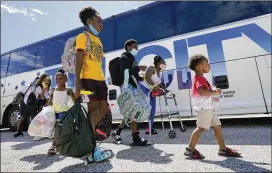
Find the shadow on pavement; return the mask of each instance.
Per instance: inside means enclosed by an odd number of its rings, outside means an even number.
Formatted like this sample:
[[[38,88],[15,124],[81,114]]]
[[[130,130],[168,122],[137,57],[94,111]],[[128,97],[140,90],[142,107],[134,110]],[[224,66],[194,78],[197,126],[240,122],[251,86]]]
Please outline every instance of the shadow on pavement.
[[[203,163],[213,164],[229,169],[235,172],[267,172],[271,172],[271,170],[263,168],[256,166],[257,165],[270,165],[271,167],[271,164],[267,163],[263,163],[251,162],[245,161],[238,158],[227,158],[226,160],[220,161],[203,160],[199,161]]]
[[[58,172],[107,172],[113,168],[113,167],[110,162],[111,161],[105,161],[100,163],[95,163],[87,164],[87,166],[85,162],[81,163],[73,165],[72,165],[65,167]]]
[[[31,163],[33,163],[37,166],[34,166],[33,170],[42,170],[50,166],[56,162],[57,162],[61,161],[65,159],[65,157],[58,155],[53,156],[49,156],[46,154],[39,154],[35,155],[32,155],[24,157],[19,160],[24,161]]]
[[[31,141],[29,141],[17,144],[11,146],[11,149],[16,150],[25,150],[30,149],[36,146],[42,145],[47,143],[51,143],[53,141],[49,139],[43,139],[39,141],[33,141],[31,138]]]
[[[172,154],[168,154],[163,152],[162,150],[156,149],[151,145],[152,146],[140,147],[131,147],[128,149],[123,150],[118,152],[115,157],[118,159],[127,160],[131,160],[137,162],[148,162],[158,164],[167,164],[173,161],[172,160],[170,157],[174,155]]]

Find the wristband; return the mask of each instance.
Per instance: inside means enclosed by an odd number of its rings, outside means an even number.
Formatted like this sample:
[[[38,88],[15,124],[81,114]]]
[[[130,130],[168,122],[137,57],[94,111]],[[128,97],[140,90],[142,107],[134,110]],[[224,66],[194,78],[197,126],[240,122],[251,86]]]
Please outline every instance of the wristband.
[[[154,86],[151,86],[153,90],[156,86],[157,88],[157,85],[153,85]]]

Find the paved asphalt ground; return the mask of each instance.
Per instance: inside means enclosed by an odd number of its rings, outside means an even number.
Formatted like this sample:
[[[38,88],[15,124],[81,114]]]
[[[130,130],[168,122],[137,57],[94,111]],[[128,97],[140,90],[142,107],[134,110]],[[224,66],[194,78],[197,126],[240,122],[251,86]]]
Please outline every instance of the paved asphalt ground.
[[[33,141],[31,137],[25,132],[25,137],[13,138],[13,132],[1,131],[1,172],[271,172],[271,127],[271,118],[260,120],[255,119],[249,120],[226,120],[222,121],[225,141],[229,146],[241,151],[243,158],[227,158],[216,155],[218,148],[214,137],[212,129],[204,133],[199,142],[198,149],[206,156],[205,160],[199,161],[186,159],[183,153],[189,141],[191,133],[194,129],[195,122],[186,122],[187,128],[187,132],[181,132],[178,128],[179,124],[175,124],[177,135],[176,139],[169,139],[168,135],[169,127],[163,133],[158,123],[157,128],[160,135],[150,137],[144,134],[144,129],[141,129],[141,134],[155,145],[145,147],[130,147],[131,135],[128,129],[125,129],[122,134],[124,145],[117,145],[112,143],[111,137],[104,143],[100,145],[104,148],[111,149],[114,154],[113,158],[106,162],[85,165],[82,159],[63,157],[59,155],[53,156],[47,156],[47,151],[51,144],[51,140],[47,139],[39,141]]]

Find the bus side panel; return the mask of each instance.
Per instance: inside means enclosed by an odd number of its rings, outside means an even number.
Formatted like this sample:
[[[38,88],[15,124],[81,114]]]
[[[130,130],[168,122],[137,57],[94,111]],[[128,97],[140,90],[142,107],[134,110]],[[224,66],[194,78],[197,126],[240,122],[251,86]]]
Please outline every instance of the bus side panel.
[[[0,121],[0,125],[3,125],[3,117],[4,117],[3,115],[7,105],[4,104],[6,103],[4,99],[6,86],[5,84],[6,80],[6,78],[2,78],[1,76],[1,103],[0,107],[1,105],[0,110],[1,116]]]
[[[266,111],[264,101],[262,95],[261,85],[260,84],[256,65],[254,57],[249,59],[245,59],[234,61],[225,62],[228,70],[229,89],[223,90],[223,94],[220,103],[220,114],[236,114],[259,113],[265,113]]]
[[[176,109],[175,103],[173,99],[167,99],[168,107],[168,108],[167,108],[165,100],[163,96],[159,98],[157,98],[156,103],[156,108],[157,108],[156,112],[156,116],[160,116],[162,111],[162,114],[168,114],[168,109],[170,113],[174,113],[177,111],[179,112],[180,116],[189,117],[191,116],[191,108],[190,93],[188,89],[184,90],[179,90],[178,87],[177,74],[177,70],[173,71],[173,79],[172,83],[167,89],[173,93],[174,94],[175,94],[177,104],[177,108]],[[186,69],[183,69],[184,73],[182,74],[186,74]],[[168,93],[167,96],[168,98],[169,96],[171,97],[170,93]],[[170,117],[174,117],[178,115],[174,115]]]
[[[262,86],[266,103],[267,105],[268,112],[271,112],[271,78],[271,72],[272,74],[271,65],[271,60],[272,56],[270,55],[265,55],[267,56],[263,56],[256,59],[257,61],[258,68],[260,76]]]

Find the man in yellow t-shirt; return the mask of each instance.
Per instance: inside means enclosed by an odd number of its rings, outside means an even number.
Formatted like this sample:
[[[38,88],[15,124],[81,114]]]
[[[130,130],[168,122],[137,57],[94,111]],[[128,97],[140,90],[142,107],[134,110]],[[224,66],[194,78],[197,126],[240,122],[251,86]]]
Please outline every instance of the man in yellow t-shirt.
[[[91,125],[95,134],[96,125],[101,121],[105,114],[107,110],[107,96],[108,88],[106,84],[105,79],[102,68],[102,58],[104,57],[102,44],[100,40],[97,36],[103,29],[103,25],[102,20],[99,14],[96,10],[91,7],[87,7],[80,11],[79,16],[81,21],[88,29],[88,35],[91,41],[90,50],[86,53],[86,41],[87,39],[84,33],[79,34],[76,39],[76,47],[77,55],[75,71],[75,95],[77,98],[80,94],[80,90],[92,91],[94,94],[89,96],[89,100],[92,101],[88,103],[88,111],[91,121]],[[88,158],[92,161],[100,161],[108,159],[111,155],[110,152],[103,151],[97,147],[94,154],[94,158],[92,158],[92,155]]]

